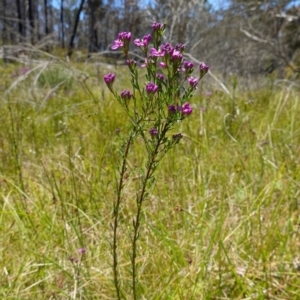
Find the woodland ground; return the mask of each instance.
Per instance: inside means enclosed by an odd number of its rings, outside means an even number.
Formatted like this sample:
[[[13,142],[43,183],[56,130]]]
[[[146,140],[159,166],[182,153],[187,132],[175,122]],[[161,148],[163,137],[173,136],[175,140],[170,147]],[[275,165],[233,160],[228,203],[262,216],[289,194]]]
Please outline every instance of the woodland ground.
[[[208,76],[191,102],[194,109],[193,114],[174,130],[184,135],[179,145],[166,156],[159,167],[155,184],[146,200],[138,252],[142,299],[196,299],[300,299],[300,213],[300,99],[299,88],[267,77],[260,88],[228,87],[232,97],[223,92],[220,86]],[[45,61],[25,67],[15,63],[0,66],[0,299],[115,299],[111,265],[112,215],[119,147],[127,129],[127,121],[122,109],[103,84],[103,75],[110,71],[116,71],[116,89],[130,87],[126,67],[120,66],[115,68],[91,63],[64,64],[53,61]],[[119,244],[122,285],[127,298],[131,300],[130,277],[130,235],[135,204],[135,177],[126,183]],[[144,153],[138,142],[130,159],[132,169],[144,160]],[[86,253],[81,255],[77,252],[81,248],[86,248]],[[116,134],[116,128],[120,128],[120,135]]]

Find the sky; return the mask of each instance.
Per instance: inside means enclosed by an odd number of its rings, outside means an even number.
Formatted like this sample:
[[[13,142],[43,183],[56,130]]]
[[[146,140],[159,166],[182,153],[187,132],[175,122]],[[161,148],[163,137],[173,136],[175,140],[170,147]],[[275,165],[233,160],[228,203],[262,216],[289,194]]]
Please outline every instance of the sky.
[[[225,8],[229,5],[230,0],[209,0],[209,2],[213,7],[213,9],[218,10],[216,9]],[[53,2],[52,2],[55,7],[60,8],[60,1],[62,0],[53,0]],[[300,0],[293,0],[291,6],[296,5],[300,5]],[[152,1],[150,0],[143,0],[145,4],[147,4]]]
[[[215,9],[217,9],[221,7],[225,7],[223,6],[225,5],[230,1],[226,0],[209,0],[209,3],[212,4]],[[56,8],[60,8],[60,0],[53,0],[53,4]],[[144,0],[144,1],[146,4],[149,3],[149,0]]]
[[[229,3],[229,1],[227,0],[210,0],[208,1],[213,7],[213,9],[217,9],[215,10],[222,8],[226,8],[226,7]]]
[[[231,1],[227,0],[209,0],[208,2],[212,5],[214,9],[226,8],[226,7],[229,3]],[[293,6],[296,5],[294,6],[300,5],[300,0],[292,0],[291,5],[289,6]]]

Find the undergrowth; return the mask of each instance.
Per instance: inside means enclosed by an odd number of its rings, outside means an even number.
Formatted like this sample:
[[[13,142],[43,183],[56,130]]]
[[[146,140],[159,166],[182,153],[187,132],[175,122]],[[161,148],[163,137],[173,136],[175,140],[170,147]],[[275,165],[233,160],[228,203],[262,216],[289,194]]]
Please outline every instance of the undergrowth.
[[[145,221],[139,243],[140,287],[145,299],[299,299],[300,272],[299,240],[300,124],[297,120],[300,112],[299,92],[287,86],[235,92],[234,100],[208,81],[193,99],[194,111],[188,122],[179,125],[177,131],[184,132],[182,141],[166,158],[158,171],[157,180],[151,190],[143,212]],[[29,66],[26,72],[17,65],[1,65],[0,162],[0,222],[1,226],[0,293],[2,299],[114,299],[115,295],[111,265],[112,211],[120,137],[117,130],[126,131],[126,119],[100,79],[111,67],[103,65],[89,64],[64,65],[49,63]],[[131,244],[129,232],[124,225],[121,233],[123,243],[119,249],[120,275],[124,289],[130,294],[131,277],[128,259]],[[135,197],[136,179],[132,177],[123,194],[128,204],[121,214],[122,223],[131,227]],[[132,168],[144,159],[144,153],[137,142],[134,157],[129,157]],[[124,86],[130,80],[123,75]]]

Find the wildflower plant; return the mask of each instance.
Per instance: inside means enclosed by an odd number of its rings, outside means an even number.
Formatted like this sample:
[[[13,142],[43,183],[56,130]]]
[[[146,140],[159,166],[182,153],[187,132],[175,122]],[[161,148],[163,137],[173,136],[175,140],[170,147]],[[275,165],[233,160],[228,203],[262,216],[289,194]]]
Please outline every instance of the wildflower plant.
[[[129,47],[131,39],[131,32],[120,32],[112,47],[113,50],[119,49],[123,51],[131,78],[131,88],[119,92],[114,85],[116,76],[111,73],[104,76],[104,81],[111,92],[123,108],[130,120],[128,136],[124,139],[121,149],[121,161],[118,174],[117,189],[117,195],[113,205],[113,240],[112,244],[114,284],[116,289],[117,299],[127,298],[123,294],[120,278],[118,260],[118,234],[120,219],[120,211],[125,204],[122,200],[122,192],[126,183],[129,168],[128,157],[136,138],[140,137],[144,145],[147,159],[145,165],[140,168],[140,187],[136,193],[136,205],[135,214],[132,224],[132,234],[131,239],[132,245],[130,257],[131,261],[131,269],[132,293],[135,300],[140,298],[138,282],[139,272],[137,258],[138,243],[142,218],[142,208],[149,191],[155,180],[154,174],[163,157],[181,141],[182,133],[171,134],[170,132],[176,124],[188,118],[192,113],[193,109],[189,102],[197,88],[199,82],[210,68],[202,62],[198,68],[199,77],[193,77],[194,64],[183,59],[184,53],[184,45],[180,44],[173,46],[168,43],[163,44],[162,39],[165,29],[165,24],[155,23],[152,26],[152,33],[134,41],[135,46],[140,49],[144,57],[144,62],[141,67],[145,67],[146,71],[144,84],[140,84],[139,67],[136,62],[129,57]]]

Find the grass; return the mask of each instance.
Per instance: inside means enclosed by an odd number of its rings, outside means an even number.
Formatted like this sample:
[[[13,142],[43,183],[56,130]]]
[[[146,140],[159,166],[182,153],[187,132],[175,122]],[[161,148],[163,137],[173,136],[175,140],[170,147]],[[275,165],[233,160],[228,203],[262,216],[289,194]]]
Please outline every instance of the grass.
[[[142,299],[186,300],[191,299],[299,299],[300,275],[299,237],[300,157],[300,124],[297,120],[300,112],[299,91],[289,87],[272,85],[258,90],[236,90],[234,102],[227,95],[215,90],[210,98],[199,93],[193,100],[194,112],[175,132],[183,132],[184,137],[176,149],[167,156],[159,168],[156,182],[145,204],[138,254]],[[116,170],[121,136],[126,133],[126,119],[119,106],[102,83],[102,76],[109,71],[107,67],[81,63],[65,66],[54,61],[30,66],[29,72],[19,75],[20,64],[1,65],[0,108],[0,231],[0,298],[8,299],[115,299],[112,268],[112,204],[115,197]],[[126,207],[121,211],[120,254],[121,284],[127,299],[131,299],[130,251],[131,247],[132,218],[134,214],[136,181],[132,176],[124,193]],[[130,159],[133,175],[136,166],[145,159],[138,142]],[[129,86],[125,71],[121,65],[116,72],[120,86]],[[79,254],[77,250],[86,247],[86,254]],[[203,89],[212,88],[208,81]],[[117,128],[121,129],[120,136],[115,133]],[[232,117],[233,108],[238,114]],[[79,262],[70,262],[70,257]]]

